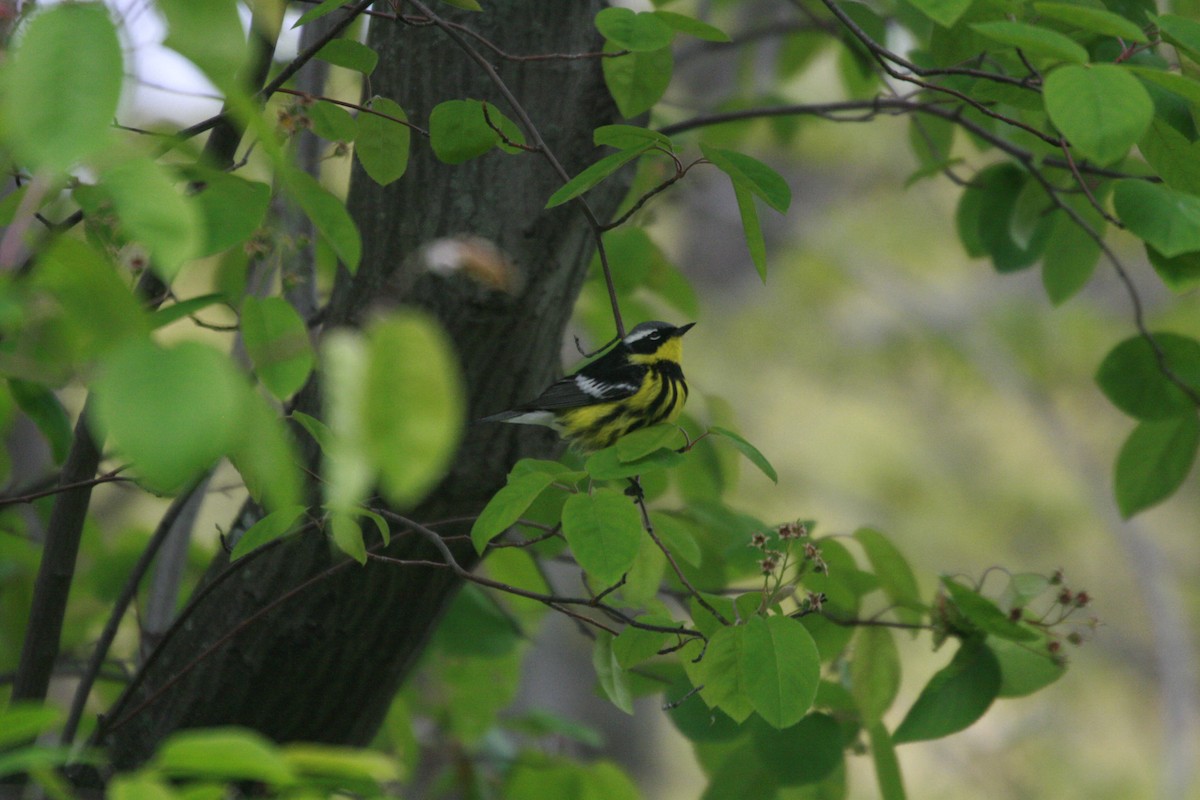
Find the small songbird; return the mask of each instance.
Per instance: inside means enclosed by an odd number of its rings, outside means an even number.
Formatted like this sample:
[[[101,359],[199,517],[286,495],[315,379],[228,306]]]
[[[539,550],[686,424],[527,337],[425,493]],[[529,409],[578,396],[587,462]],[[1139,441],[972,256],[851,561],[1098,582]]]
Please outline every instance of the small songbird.
[[[493,421],[548,425],[584,450],[597,450],[611,445],[627,433],[662,422],[673,422],[680,415],[689,391],[681,367],[682,337],[695,323],[676,327],[662,321],[649,321],[637,325],[606,354],[553,384],[535,399],[513,409],[484,418],[483,422]]]

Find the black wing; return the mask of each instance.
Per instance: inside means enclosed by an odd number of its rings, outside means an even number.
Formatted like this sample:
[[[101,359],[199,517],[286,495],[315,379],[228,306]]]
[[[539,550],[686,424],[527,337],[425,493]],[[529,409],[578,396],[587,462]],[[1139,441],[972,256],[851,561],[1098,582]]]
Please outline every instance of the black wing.
[[[614,353],[610,353],[588,365],[572,376],[565,377],[550,386],[537,398],[521,407],[527,410],[551,410],[571,408],[622,399],[633,395],[640,387],[647,368],[641,365],[624,363],[620,356],[609,358]]]

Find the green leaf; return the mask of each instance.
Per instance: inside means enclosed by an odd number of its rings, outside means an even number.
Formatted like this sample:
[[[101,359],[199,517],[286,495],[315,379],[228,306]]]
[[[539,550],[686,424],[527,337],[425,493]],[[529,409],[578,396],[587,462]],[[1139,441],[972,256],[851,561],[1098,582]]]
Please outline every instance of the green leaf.
[[[478,0],[440,0],[448,5],[458,8],[471,11],[484,11]]]
[[[1101,165],[1110,164],[1123,157],[1145,132],[1154,117],[1154,104],[1146,90],[1133,75],[1119,65],[1099,64],[1088,66],[1068,65],[1055,70],[1047,76],[1043,92],[1045,108],[1051,120],[1079,153]]]
[[[729,177],[736,188],[741,187],[748,189],[778,212],[785,213],[790,205],[791,199],[790,187],[778,172],[759,160],[738,152],[702,145],[701,149],[705,158]]]
[[[642,148],[646,145],[659,146],[669,150],[673,150],[673,143],[669,137],[657,131],[642,127],[622,124],[614,124],[597,127],[593,134],[593,141],[598,146],[609,146],[622,150]]]
[[[1168,258],[1191,252],[1200,251],[1200,197],[1175,190],[1166,186],[1128,178],[1117,183],[1114,193],[1114,206],[1118,215],[1129,230]]]
[[[1194,60],[1200,60],[1200,23],[1193,18],[1180,16],[1172,14],[1165,14],[1157,18],[1157,24],[1162,38],[1183,51]]]
[[[1117,459],[1115,471],[1115,492],[1118,506],[1123,518],[1128,519],[1135,514],[1164,500],[1176,491],[1190,472],[1200,440],[1200,425],[1194,411],[1172,419],[1147,421],[1140,422],[1123,445]]]
[[[859,528],[853,535],[862,547],[883,591],[891,603],[897,607],[893,610],[902,622],[917,623],[921,618],[920,611],[924,606],[920,599],[919,589],[913,572],[905,557],[885,535],[871,528]]]
[[[881,800],[905,800],[906,796],[899,764],[896,756],[891,737],[881,723],[875,723],[867,726],[868,739],[880,792]]]
[[[602,10],[595,16],[595,24],[600,33],[610,42],[619,48],[639,52],[655,51],[669,46],[673,37],[673,28],[653,12],[636,13],[629,9],[621,7],[610,7]]]
[[[360,112],[357,121],[357,135],[355,139],[355,154],[369,177],[381,186],[385,186],[395,181],[405,173],[409,158],[411,132],[408,126],[395,121],[408,119],[403,109],[396,103],[388,98],[375,96],[367,106],[376,113]]]
[[[602,59],[602,68],[606,84],[622,116],[628,119],[635,117],[647,111],[661,99],[671,80],[674,61],[669,46],[658,50],[646,52],[634,52],[624,55]],[[610,42],[606,42],[603,52],[614,53],[623,49]]]
[[[392,755],[358,748],[318,744],[294,744],[286,744],[282,749],[284,760],[295,773],[304,777],[335,782],[341,792],[347,792],[356,783],[365,784],[362,788],[362,794],[372,794],[372,789],[378,790],[380,784],[399,781],[401,777],[399,761]]]
[[[164,782],[150,775],[135,773],[131,775],[115,775],[106,788],[106,797],[110,800],[177,800],[180,796]]]
[[[1191,195],[1200,194],[1200,144],[1193,142],[1169,121],[1158,115],[1138,144],[1141,153],[1169,187]]]
[[[923,689],[904,719],[894,732],[892,740],[895,744],[940,738],[962,730],[971,725],[985,713],[997,695],[1001,684],[1000,668],[995,656],[981,641],[970,640],[962,643],[949,664],[933,676]]]
[[[324,418],[331,436],[328,441],[322,442],[323,464],[321,473],[324,479],[322,488],[325,505],[333,510],[349,514],[359,507],[366,498],[376,474],[373,463],[367,452],[365,415],[363,411],[365,403],[367,348],[362,335],[345,330],[335,330],[322,337],[320,356],[323,378],[322,393],[325,406]]]
[[[1069,37],[1056,31],[1025,23],[1005,21],[993,21],[971,24],[971,28],[991,40],[1017,48],[1030,57],[1042,56],[1055,61],[1065,61],[1085,64],[1089,60],[1087,50]]]
[[[1133,336],[1121,342],[1110,351],[1097,370],[1096,381],[1109,400],[1120,410],[1140,420],[1157,420],[1177,417],[1194,409],[1194,405],[1188,396],[1162,374],[1153,346],[1143,336]],[[1171,372],[1195,391],[1200,391],[1200,342],[1188,337],[1166,332],[1153,332],[1152,336],[1160,349]]]
[[[346,109],[327,101],[319,101],[308,107],[307,112],[313,132],[320,137],[330,141],[353,141],[358,134],[358,126],[355,118]]]
[[[718,708],[739,725],[756,710],[749,696],[741,666],[746,630],[744,625],[720,626],[711,635],[702,660],[698,663],[684,650],[684,666],[694,684],[700,687],[699,694],[711,708]]]
[[[652,13],[677,32],[706,41],[726,43],[731,41],[730,36],[720,29],[692,17],[686,15],[668,11],[657,10]]]
[[[865,725],[877,724],[896,698],[900,686],[901,668],[898,651],[891,631],[887,628],[867,626],[858,630],[855,636],[854,656],[850,664],[850,688]]]
[[[1168,288],[1177,293],[1189,291],[1200,284],[1200,252],[1185,253],[1173,258],[1169,258],[1161,254],[1150,245],[1146,245],[1147,256],[1151,264],[1160,278]]]
[[[1034,645],[990,637],[986,643],[997,659],[1003,680],[997,697],[1003,698],[1027,696],[1053,683],[1066,672],[1066,667],[1052,656],[1044,639]]]
[[[822,713],[810,713],[795,724],[781,730],[774,728],[755,720],[748,724],[752,734],[749,744],[758,758],[766,765],[770,778],[780,786],[811,786],[824,779],[844,764],[843,734],[838,722],[832,716]],[[738,800],[747,796],[738,794]],[[793,795],[781,793],[780,797]]]
[[[0,710],[0,746],[6,747],[11,744],[20,744],[36,739],[38,735],[58,724],[64,718],[61,709],[50,706],[43,706],[27,702],[20,701]]]
[[[661,649],[670,641],[676,638],[671,634],[639,628],[628,624],[612,643],[613,655],[620,666],[627,669],[656,656]],[[683,627],[666,613],[642,614],[634,619],[639,623],[664,627]]]
[[[973,4],[973,0],[913,0],[913,5],[928,17],[944,28],[951,28]]]
[[[108,258],[84,242],[70,237],[63,236],[57,238],[39,257],[33,277],[34,287],[50,296],[40,301],[56,306],[59,313],[53,321],[56,331],[45,335],[71,340],[75,345],[75,354],[82,360],[88,360],[102,354],[128,339],[145,337],[150,328],[141,303]]]
[[[330,64],[356,71],[368,76],[372,74],[378,63],[378,54],[371,48],[353,39],[339,38],[330,41],[317,52],[315,57]]]
[[[296,523],[306,510],[304,506],[294,505],[276,510],[255,522],[238,540],[230,555],[230,560],[235,561],[251,551],[282,537],[294,529]]]
[[[204,224],[195,199],[184,195],[176,186],[172,177],[157,164],[147,159],[138,158],[126,162],[106,172],[103,176],[101,186],[113,202],[122,225],[132,237],[143,244],[151,255],[153,267],[169,282],[184,262],[200,254],[205,242]]]
[[[678,426],[670,423],[663,423],[634,431],[621,438],[615,446],[618,457],[622,462],[636,461],[662,448],[673,449],[671,445],[683,446],[682,435]]]
[[[765,242],[751,189],[734,184],[734,190],[745,239],[753,263],[762,281],[766,283],[767,268]]]
[[[1048,239],[1042,259],[1042,282],[1050,301],[1057,306],[1076,294],[1086,284],[1093,274],[1101,253],[1100,244],[1068,215],[1064,213],[1056,213],[1054,217],[1053,229]],[[1100,214],[1090,207],[1077,210],[1098,234],[1103,235],[1105,223]]]
[[[632,699],[625,672],[614,653],[613,646],[614,637],[605,631],[601,631],[597,634],[593,649],[593,664],[600,684],[605,693],[615,706],[629,715],[633,714]]]
[[[295,775],[274,744],[258,733],[245,729],[229,727],[219,727],[182,731],[172,734],[162,745],[150,763],[151,767],[170,777],[181,777],[224,780],[252,780],[275,786],[282,786],[294,783]]]
[[[4,134],[20,159],[30,167],[63,171],[104,147],[110,139],[110,127],[117,110],[123,79],[122,53],[116,30],[103,3],[75,3],[58,5],[35,14],[17,41],[5,70],[5,90],[0,101],[0,116],[4,121]]]
[[[247,38],[240,19],[236,0],[158,0],[157,7],[166,19],[169,31],[164,44],[193,62],[225,93],[239,89],[236,79],[237,73],[247,59]]]
[[[393,504],[410,508],[423,498],[445,474],[458,447],[464,424],[465,406],[457,356],[449,339],[435,320],[419,311],[396,311],[368,326],[363,415],[366,435],[366,451],[380,477],[380,491]]]
[[[445,163],[458,164],[486,153],[498,145],[507,150],[496,128],[500,129],[512,141],[523,144],[525,140],[519,128],[494,105],[475,99],[448,100],[438,104],[430,114],[429,127],[430,142],[437,158]]]
[[[258,298],[247,295],[241,310],[241,329],[247,354],[254,365],[257,376],[273,395],[282,400],[291,396],[305,384],[314,366],[315,358],[307,327],[295,310],[287,301],[279,297]]]
[[[1037,209],[1033,214],[1035,221],[1030,229],[1022,225],[1021,200],[1032,185],[1027,174],[1014,164],[1004,162],[987,167],[978,173],[963,193],[957,211],[956,220],[960,238],[971,256],[989,256],[996,270],[1005,273],[1022,269],[1034,263],[1042,251],[1053,223],[1053,217]],[[1042,191],[1034,185],[1034,191]]]
[[[327,15],[340,8],[345,4],[345,0],[325,0],[318,5],[310,9],[300,16],[292,26],[292,29],[302,26]]]
[[[562,512],[563,533],[578,563],[593,582],[594,588],[599,591],[616,583],[632,565],[638,553],[642,531],[639,513],[629,497],[611,489],[601,488],[590,494],[574,494],[567,499]]]
[[[8,381],[9,389],[18,406],[33,422],[49,443],[54,463],[62,465],[68,453],[73,439],[72,427],[66,411],[62,404],[51,390],[38,384],[13,378]]]
[[[359,563],[365,565],[367,558],[367,554],[361,528],[355,517],[349,513],[335,510],[330,513],[328,520],[329,529],[333,540],[338,548]]]
[[[281,173],[282,181],[289,193],[313,223],[316,229],[330,245],[337,256],[352,273],[356,270],[361,256],[361,239],[358,229],[342,201],[320,185],[316,179],[302,171],[293,169]]]
[[[300,460],[291,434],[277,410],[256,391],[247,391],[242,407],[243,418],[241,436],[228,455],[231,462],[245,481],[247,491],[256,502],[270,510],[274,510],[300,504],[303,500],[301,490]]]
[[[585,169],[553,193],[547,202],[545,208],[554,208],[586,192],[629,162],[635,159],[651,147],[654,143],[648,142],[632,149],[624,150],[608,155]]]
[[[586,472],[596,480],[613,480],[636,476],[655,469],[667,469],[675,466],[684,460],[684,456],[670,449],[661,448],[643,457],[629,461],[621,461],[615,445],[591,454],[585,463]]]
[[[1142,29],[1132,21],[1111,11],[1075,3],[1049,2],[1034,2],[1033,7],[1041,16],[1065,23],[1076,28],[1105,36],[1117,37],[1130,42],[1145,43],[1149,41]]]
[[[796,621],[786,616],[755,617],[745,624],[744,640],[738,662],[747,696],[756,712],[769,724],[778,729],[788,728],[800,720],[812,705],[820,678],[820,659],[816,646],[805,628]]]
[[[941,581],[955,607],[967,619],[981,630],[998,637],[1014,641],[1030,641],[1036,639],[1038,634],[1029,628],[1012,620],[991,600],[947,577],[943,577]]]
[[[695,538],[689,531],[686,523],[675,517],[659,511],[651,511],[650,515],[653,526],[660,540],[676,560],[680,560],[694,567],[700,566],[702,559],[700,547]]]
[[[290,417],[304,428],[317,444],[319,449],[323,452],[327,451],[333,439],[333,434],[329,427],[321,420],[299,411],[292,411]]]
[[[271,194],[270,187],[260,182],[247,180],[217,170],[194,168],[188,170],[189,179],[204,186],[193,198],[200,213],[203,233],[196,257],[212,255],[244,242],[260,227],[267,211]]]
[[[248,388],[227,357],[212,348],[193,342],[185,342],[166,350],[143,340],[134,340],[118,348],[102,361],[94,386],[94,422],[108,435],[119,458],[130,461],[139,478],[155,491],[173,493],[200,475],[239,440]]]
[[[509,528],[521,517],[536,499],[557,478],[554,474],[543,472],[531,472],[518,476],[510,475],[507,484],[494,495],[476,519],[471,530],[471,538],[477,552],[482,554],[490,542]]]
[[[151,330],[157,330],[194,314],[213,305],[223,303],[224,295],[214,293],[203,295],[172,303],[156,309],[150,317],[150,326]]]
[[[741,453],[773,482],[778,484],[778,475],[773,467],[757,448],[737,433],[719,426],[711,426],[708,431],[729,440],[734,446]]]

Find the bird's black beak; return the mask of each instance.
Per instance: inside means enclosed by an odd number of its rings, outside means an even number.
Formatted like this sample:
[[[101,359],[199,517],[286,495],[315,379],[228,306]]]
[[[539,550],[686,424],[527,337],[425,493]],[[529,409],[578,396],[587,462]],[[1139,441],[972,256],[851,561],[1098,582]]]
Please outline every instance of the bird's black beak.
[[[676,337],[681,337],[697,323],[693,322],[676,328],[673,335]]]

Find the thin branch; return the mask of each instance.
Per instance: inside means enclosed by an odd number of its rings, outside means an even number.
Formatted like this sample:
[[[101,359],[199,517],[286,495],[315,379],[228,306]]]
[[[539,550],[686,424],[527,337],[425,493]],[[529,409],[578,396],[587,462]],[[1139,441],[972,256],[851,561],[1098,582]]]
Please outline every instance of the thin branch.
[[[689,580],[670,551],[656,534],[642,493],[638,492],[635,497],[635,501],[641,512],[643,527],[654,543],[663,553],[676,576],[689,593],[703,608],[724,625],[728,626],[732,623],[708,602]]]
[[[11,505],[31,503],[39,499],[80,488],[91,487],[104,483],[119,482],[130,482],[134,480],[119,475],[126,467],[122,466],[108,472],[90,479],[77,481],[67,484],[61,484],[55,485],[55,478],[51,477],[48,482],[52,485],[48,488],[30,491],[17,496],[0,497],[0,508]]]
[[[277,91],[327,44],[334,39],[374,2],[374,0],[360,0],[346,10],[346,15],[335,23],[325,35],[297,55],[275,78],[256,93],[255,97],[261,101],[267,99]],[[210,130],[228,118],[230,112],[223,112],[182,130],[176,136],[180,141],[188,139]]]
[[[380,117],[405,126],[428,139],[430,132],[410,122],[375,110],[364,105],[340,100],[330,97],[281,87],[275,91],[279,93],[298,97],[310,101],[321,101]]]
[[[104,628],[93,649],[92,655],[77,687],[62,733],[61,741],[65,746],[72,743],[93,684],[104,662],[127,609],[136,595],[142,579],[195,491],[203,482],[194,484],[175,498],[158,523],[156,529],[132,569],[121,592],[114,603]]]

